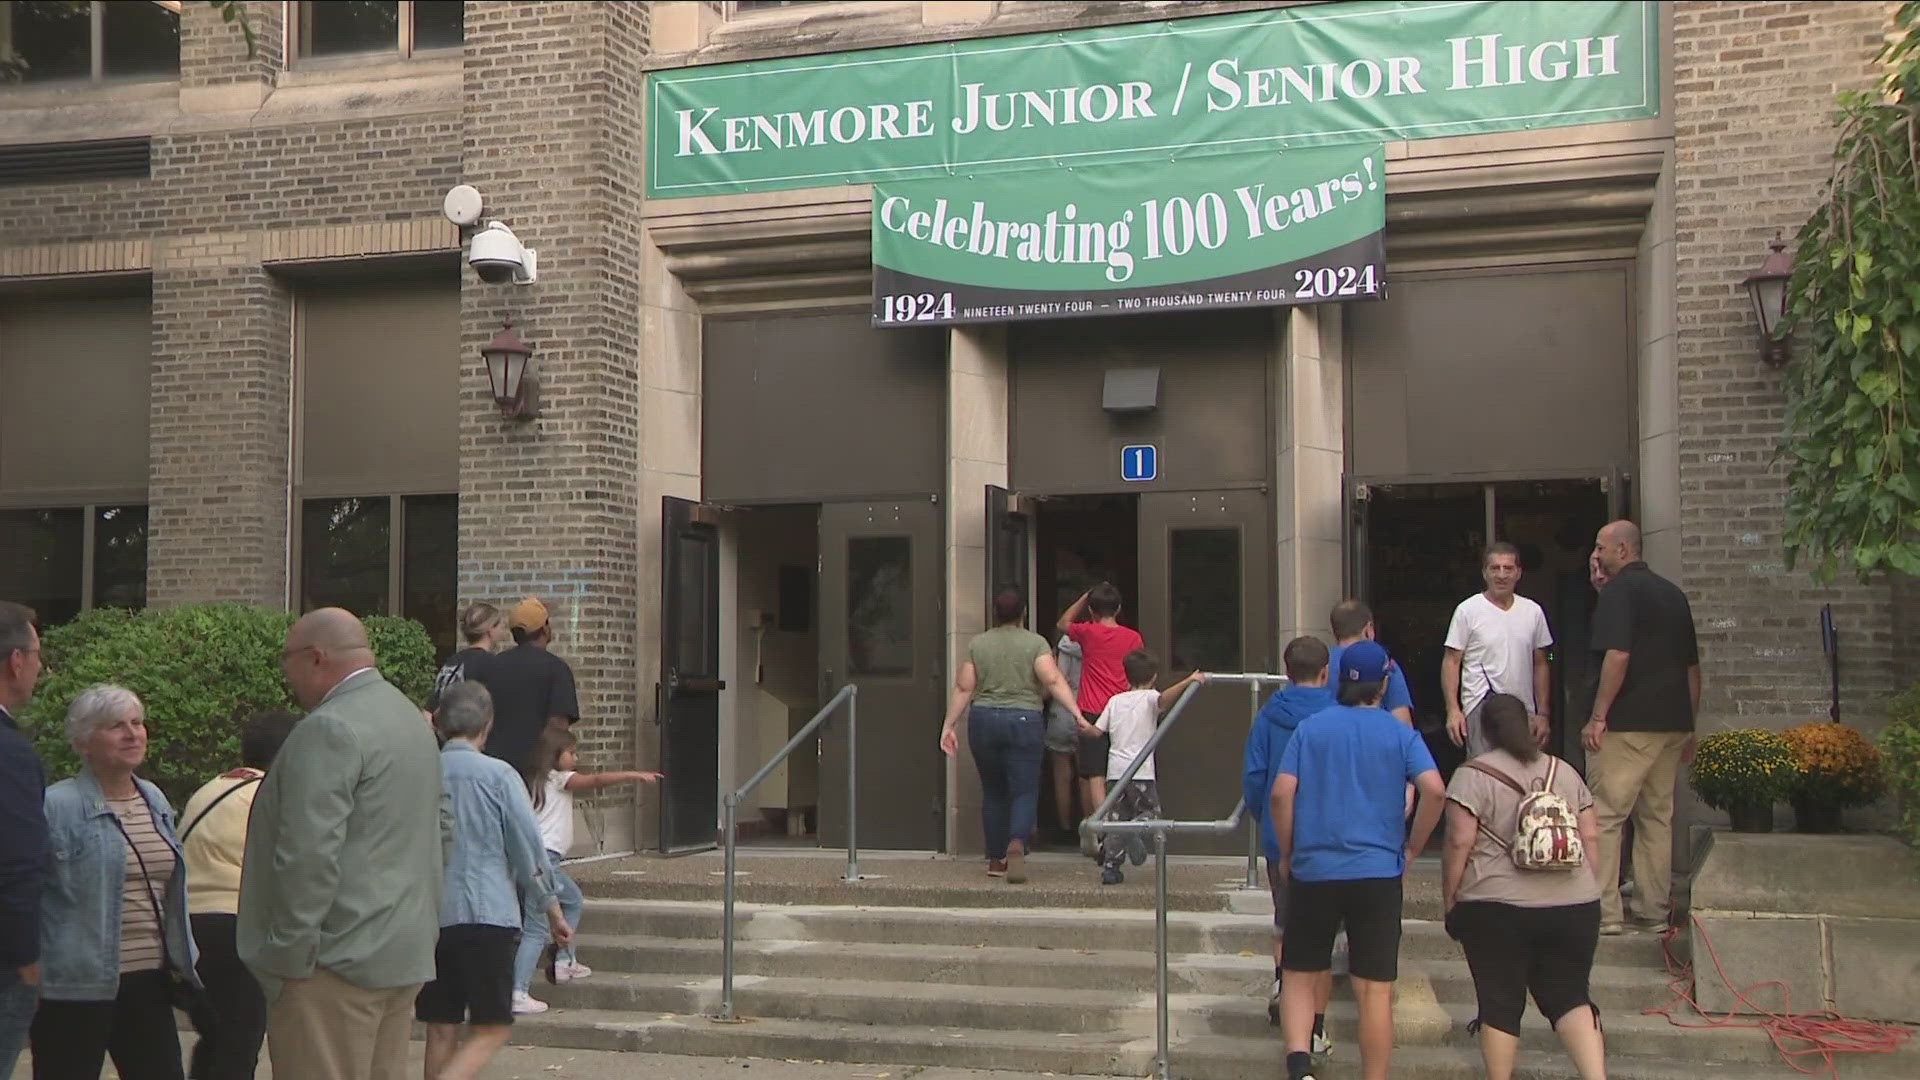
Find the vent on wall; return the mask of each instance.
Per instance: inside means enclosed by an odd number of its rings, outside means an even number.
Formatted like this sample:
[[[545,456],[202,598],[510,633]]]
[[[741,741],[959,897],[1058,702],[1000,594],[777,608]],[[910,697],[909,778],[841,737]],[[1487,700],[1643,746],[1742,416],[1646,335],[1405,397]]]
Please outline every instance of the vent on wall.
[[[127,178],[148,179],[151,174],[151,138],[144,137],[77,142],[0,145],[0,185],[37,184]]]

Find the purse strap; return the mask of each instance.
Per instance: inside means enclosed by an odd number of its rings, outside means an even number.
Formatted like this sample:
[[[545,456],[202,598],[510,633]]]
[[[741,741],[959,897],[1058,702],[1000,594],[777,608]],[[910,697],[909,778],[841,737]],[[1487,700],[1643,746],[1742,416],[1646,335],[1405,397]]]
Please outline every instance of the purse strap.
[[[219,794],[188,823],[179,835],[179,842],[183,846],[197,825],[216,807],[227,798],[243,788],[260,782],[264,776],[246,777]]]
[[[154,889],[150,873],[137,846],[119,815],[109,807],[109,811],[129,850],[134,856],[139,867],[143,885],[156,921],[156,928],[160,941],[164,970],[172,970],[171,958],[166,939],[166,921]],[[144,794],[139,794],[141,804],[146,806],[150,819],[152,815],[151,805],[147,803]],[[154,830],[158,835],[157,824]]]

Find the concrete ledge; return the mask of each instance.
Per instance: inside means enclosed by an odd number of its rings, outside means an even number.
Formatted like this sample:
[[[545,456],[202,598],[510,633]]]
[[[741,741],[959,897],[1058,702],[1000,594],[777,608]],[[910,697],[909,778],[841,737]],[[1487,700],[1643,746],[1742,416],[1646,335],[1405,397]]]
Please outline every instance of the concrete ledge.
[[[1753,835],[1718,833],[1694,877],[1692,898],[1699,931],[1692,942],[1696,1000],[1707,1013],[1830,1010],[1846,1017],[1920,1022],[1920,882],[1910,850],[1893,839],[1862,836]]]
[[[1694,877],[1692,895],[1695,909],[1772,913],[1800,913],[1871,918],[1920,919],[1920,871],[1910,847],[1888,837],[1791,834],[1748,834],[1715,832],[1712,849]]]

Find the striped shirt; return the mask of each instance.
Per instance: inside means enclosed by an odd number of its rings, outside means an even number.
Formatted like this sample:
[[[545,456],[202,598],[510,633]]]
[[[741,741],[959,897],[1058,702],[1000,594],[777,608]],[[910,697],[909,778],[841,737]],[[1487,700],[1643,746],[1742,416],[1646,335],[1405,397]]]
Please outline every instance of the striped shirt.
[[[121,912],[120,969],[122,974],[159,969],[163,966],[164,946],[156,909],[164,902],[165,892],[176,868],[176,855],[156,828],[148,803],[138,794],[128,799],[107,799],[131,843],[127,853]]]

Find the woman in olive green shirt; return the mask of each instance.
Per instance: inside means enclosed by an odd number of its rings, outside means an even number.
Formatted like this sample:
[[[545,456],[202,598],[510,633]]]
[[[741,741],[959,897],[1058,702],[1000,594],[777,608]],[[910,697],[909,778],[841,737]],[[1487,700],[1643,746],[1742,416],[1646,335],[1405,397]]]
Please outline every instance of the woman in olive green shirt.
[[[1060,672],[1044,639],[1023,627],[1026,608],[1024,597],[1014,588],[1002,588],[993,599],[995,627],[972,640],[968,659],[961,665],[940,737],[940,747],[950,756],[958,751],[957,725],[963,713],[968,717],[968,743],[981,779],[983,798],[982,815],[990,876],[1005,876],[1010,883],[1025,882],[1024,854],[1035,824],[1045,727],[1040,706],[1048,695],[1085,726],[1072,691]]]

